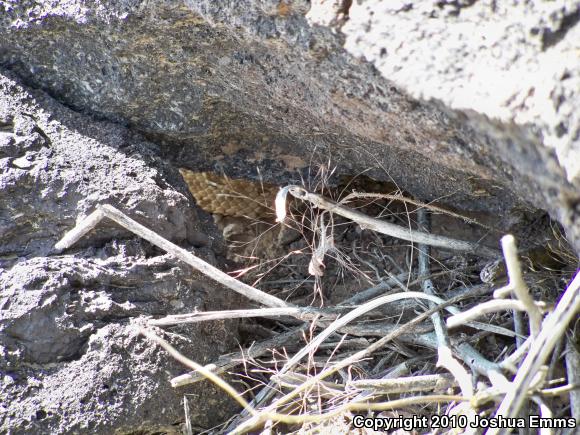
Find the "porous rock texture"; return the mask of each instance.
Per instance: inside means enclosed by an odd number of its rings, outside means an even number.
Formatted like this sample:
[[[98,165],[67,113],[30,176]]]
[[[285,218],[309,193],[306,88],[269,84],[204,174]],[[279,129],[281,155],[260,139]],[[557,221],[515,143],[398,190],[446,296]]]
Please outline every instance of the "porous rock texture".
[[[97,204],[110,203],[172,241],[195,249],[196,253],[217,266],[221,264],[214,253],[221,251],[218,235],[191,209],[186,187],[175,170],[153,154],[155,146],[116,124],[95,120],[67,109],[40,91],[25,90],[10,74],[1,74],[0,85],[0,433],[104,433],[138,431],[178,431],[183,420],[183,394],[190,394],[191,414],[198,428],[209,428],[223,421],[235,408],[223,393],[204,383],[177,391],[170,386],[169,379],[188,371],[137,333],[137,325],[145,326],[146,317],[228,307],[237,300],[229,292],[117,226],[104,222],[74,247],[57,256],[52,247],[75,222],[92,211]],[[201,326],[178,328],[170,338],[176,347],[199,362],[208,363],[235,348],[235,323],[212,322]]]
[[[564,225],[578,250],[580,243],[578,219],[579,181],[573,161],[578,162],[578,90],[577,23],[578,2],[552,1],[548,9],[527,3],[515,6],[490,2],[404,2],[298,1],[254,0],[219,2],[208,1],[106,0],[91,2],[76,0],[64,2],[2,2],[5,11],[0,18],[0,62],[31,85],[41,87],[72,108],[128,125],[161,145],[163,157],[195,170],[225,171],[228,175],[255,177],[258,166],[264,179],[278,183],[318,162],[350,174],[370,170],[366,175],[392,180],[421,199],[443,198],[454,207],[493,214],[501,231],[506,231],[526,213],[537,209],[546,210]],[[352,53],[369,58],[377,67],[344,51],[343,45]]]
[[[491,215],[497,231],[514,231],[545,211],[562,224],[576,251],[580,250],[579,102],[579,1],[558,0],[544,4],[476,1],[294,1],[260,0],[220,1],[194,0],[0,1],[0,65],[9,72],[2,88],[3,98],[21,105],[16,115],[2,114],[3,186],[13,186],[12,194],[2,191],[2,253],[7,258],[2,275],[3,285],[13,293],[30,293],[39,298],[36,303],[13,303],[2,311],[2,325],[18,325],[17,334],[3,335],[4,352],[15,352],[6,361],[22,361],[20,373],[46,363],[24,359],[31,351],[15,349],[15,340],[30,340],[18,312],[48,312],[51,301],[74,296],[88,308],[126,274],[137,276],[135,288],[141,288],[141,270],[151,259],[123,241],[129,236],[112,226],[101,227],[69,256],[53,257],[49,249],[79,214],[87,214],[97,202],[110,201],[178,243],[200,244],[202,239],[191,226],[198,222],[185,200],[183,185],[172,165],[198,170],[224,171],[230,176],[257,178],[258,172],[267,181],[278,185],[307,174],[313,163],[333,167],[343,174],[365,173],[380,180],[392,180],[422,201],[436,198],[460,211]],[[30,422],[43,396],[29,392],[30,401],[1,410],[15,416],[25,409]],[[92,326],[67,336],[71,343],[84,341],[89,348],[98,323],[90,322]],[[69,108],[65,109],[37,91],[16,91],[15,81],[43,91]],[[58,432],[75,426],[74,418],[59,416]],[[51,352],[73,362],[83,357],[61,349]],[[110,429],[136,420],[112,417],[106,423]],[[136,347],[141,342],[124,329],[123,342]],[[40,278],[19,278],[23,267],[30,267]],[[139,258],[119,271],[114,265],[126,257]],[[35,110],[27,108],[30,92],[42,103]],[[183,278],[163,273],[155,279],[173,283]],[[34,423],[54,421],[58,417],[41,413]],[[106,315],[100,319],[113,331],[120,327]],[[81,268],[90,268],[89,281],[78,278]],[[168,305],[155,305],[151,310],[176,312]]]

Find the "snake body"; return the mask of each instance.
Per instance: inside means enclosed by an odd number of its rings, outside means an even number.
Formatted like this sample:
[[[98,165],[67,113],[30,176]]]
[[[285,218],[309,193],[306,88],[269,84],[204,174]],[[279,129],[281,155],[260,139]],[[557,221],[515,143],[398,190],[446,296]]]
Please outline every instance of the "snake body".
[[[233,179],[210,172],[196,172],[182,168],[179,170],[184,179],[198,206],[209,213],[225,216],[242,217],[248,217],[254,219],[264,219],[273,216],[273,205],[278,188],[270,184],[240,179]]]
[[[262,220],[273,220],[274,216],[273,208],[275,199],[279,189],[275,185],[243,179],[235,179],[209,172],[195,172],[181,167],[179,170],[199,207],[208,212],[217,215],[235,217],[245,217]],[[564,262],[553,253],[546,257],[544,249],[537,249],[526,253],[522,256],[528,260],[523,263],[535,265],[531,269],[537,269],[560,270],[563,266]],[[487,264],[481,272],[481,278],[483,282],[492,282],[505,276],[505,268],[502,260],[498,259]],[[490,253],[486,256],[493,257],[500,257]]]

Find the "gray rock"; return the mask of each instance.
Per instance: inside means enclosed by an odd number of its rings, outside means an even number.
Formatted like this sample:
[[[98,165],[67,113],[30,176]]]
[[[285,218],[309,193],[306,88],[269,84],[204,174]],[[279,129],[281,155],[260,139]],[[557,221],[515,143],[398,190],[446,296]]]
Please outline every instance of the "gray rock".
[[[544,145],[555,150],[560,165],[565,171],[568,180],[577,179],[580,174],[580,116],[577,111],[580,80],[577,51],[580,38],[580,1],[533,2],[523,3],[460,1],[434,1],[420,2],[371,0],[359,3],[355,2],[349,10],[349,19],[341,29],[346,36],[345,47],[352,54],[363,57],[375,65],[380,72],[412,95],[423,100],[436,99],[455,111],[471,110],[507,125],[527,126],[538,135]]]
[[[178,244],[193,244],[212,262],[220,239],[191,207],[175,166],[227,172],[230,176],[258,177],[281,184],[308,176],[311,168],[351,175],[362,173],[395,183],[421,200],[440,199],[460,211],[480,214],[501,233],[518,229],[546,211],[564,227],[576,250],[580,252],[579,110],[578,1],[558,0],[540,5],[529,2],[518,5],[468,1],[403,2],[381,1],[292,1],[114,0],[53,2],[0,0],[0,65],[9,72],[0,82],[0,243],[2,294],[0,329],[5,362],[3,394],[12,406],[3,410],[6,422],[55,431],[111,431],[142,421],[144,430],[156,430],[148,418],[159,404],[150,393],[166,386],[159,364],[178,370],[158,352],[142,350],[145,342],[132,335],[132,319],[163,312],[184,312],[199,304],[229,306],[201,291],[214,285],[201,280],[193,294],[180,293],[188,281],[164,256],[113,225],[102,225],[64,257],[51,255],[52,246],[73,223],[100,203],[111,203]],[[100,381],[74,397],[91,397],[82,405],[69,398],[68,418],[48,408],[51,389],[63,397],[67,372],[83,387],[93,375]],[[232,343],[215,332],[188,348],[209,360]],[[158,394],[165,407],[163,428],[179,417],[174,394],[167,389]],[[113,393],[97,390],[119,378],[111,366],[127,373],[136,366],[141,370]],[[135,407],[141,414],[127,420],[120,403],[142,390]],[[118,283],[129,279],[139,291],[119,292]],[[98,371],[100,357],[93,349],[103,349],[107,370]],[[88,409],[96,417],[90,422],[75,419]],[[109,414],[102,404],[118,401]],[[157,377],[150,381],[146,374],[149,366]],[[209,424],[199,409],[199,425]],[[168,272],[155,272],[160,261]],[[36,319],[29,328],[26,316]]]
[[[199,219],[175,170],[153,155],[151,145],[118,125],[96,121],[63,107],[41,92],[27,91],[12,78],[4,75],[0,77],[0,114],[2,145],[0,152],[0,359],[0,432],[13,433],[110,433],[115,430],[177,431],[183,418],[182,394],[190,394],[191,415],[196,426],[209,428],[225,420],[235,408],[223,392],[205,384],[175,392],[168,379],[188,371],[165,353],[136,333],[147,317],[228,307],[240,300],[227,291],[117,226],[103,223],[74,247],[60,255],[54,255],[52,248],[77,219],[90,213],[98,203],[111,203],[176,243],[197,246],[196,253],[215,265],[219,264],[214,252],[220,252],[219,236],[211,226]],[[178,329],[169,337],[176,347],[199,362],[208,363],[235,348],[236,323],[217,323]]]
[[[194,1],[180,2],[116,0],[87,3],[75,1],[54,5],[48,2],[4,4],[5,12],[0,18],[0,62],[34,86],[41,87],[75,109],[128,125],[161,145],[163,157],[192,168],[226,171],[229,175],[255,177],[257,166],[266,180],[297,179],[296,170],[306,172],[311,163],[336,165],[339,172],[352,174],[369,170],[372,177],[392,180],[422,200],[441,199],[459,209],[491,213],[500,231],[509,231],[515,219],[536,209],[546,210],[564,225],[577,248],[580,244],[577,220],[578,182],[567,164],[562,164],[543,139],[549,130],[558,131],[557,124],[539,115],[516,113],[516,101],[497,112],[480,110],[478,93],[464,93],[469,106],[452,104],[456,76],[451,74],[455,58],[477,59],[477,44],[457,16],[477,11],[477,27],[500,16],[509,41],[495,41],[498,45],[525,41],[526,56],[564,44],[540,44],[532,31],[511,37],[511,20],[519,27],[522,14],[541,21],[542,11],[532,6],[519,6],[520,14],[511,19],[509,7],[498,12],[489,7],[440,2],[417,11],[403,4],[397,9],[385,2],[366,26],[365,16],[371,16],[370,2],[351,6],[353,16],[344,27],[345,35],[333,28],[310,26],[305,16],[309,7],[307,2],[250,1],[226,2]],[[378,63],[384,45],[391,54],[390,41],[371,42],[384,21],[389,24],[386,31],[396,32],[398,20],[410,20],[397,39],[405,38],[407,50],[426,45],[411,58]],[[573,7],[562,6],[563,13],[554,15],[552,33],[565,42],[572,39]],[[561,89],[567,106],[576,102],[575,71],[563,77],[554,76],[550,82],[556,87],[568,82],[572,86]],[[444,69],[420,60],[454,52],[459,32],[464,45]],[[442,48],[437,50],[420,30],[428,25],[455,29],[436,33]],[[492,58],[499,53],[496,69],[509,64],[517,53],[490,48],[484,53]],[[325,23],[345,23],[349,2],[324,2],[333,5],[339,19],[326,18]],[[575,114],[567,110],[568,149],[574,149]],[[345,53],[341,47],[346,40],[346,48],[375,62],[383,76],[369,64]],[[490,76],[486,91],[491,102],[499,76]],[[501,84],[514,87],[513,94],[520,95],[525,86],[515,79]],[[426,93],[435,74],[438,78],[431,93]],[[535,97],[534,108],[544,104]],[[478,75],[478,83],[485,80],[483,72]],[[548,63],[538,61],[539,71]],[[440,99],[425,101],[417,96]],[[536,80],[527,73],[525,80]],[[461,90],[471,87],[462,82]]]

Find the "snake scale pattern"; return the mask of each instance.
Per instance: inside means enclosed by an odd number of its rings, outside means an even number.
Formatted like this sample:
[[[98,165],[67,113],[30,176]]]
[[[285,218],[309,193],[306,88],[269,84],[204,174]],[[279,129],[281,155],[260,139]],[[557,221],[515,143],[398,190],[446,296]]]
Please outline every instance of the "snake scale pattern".
[[[277,186],[260,182],[242,179],[232,179],[225,176],[209,172],[197,172],[183,168],[179,170],[184,179],[198,206],[204,210],[215,215],[226,217],[243,217],[266,221],[272,221],[275,215],[273,208],[276,195],[279,189]],[[522,253],[523,265],[526,270],[546,268],[550,270],[562,268],[564,262],[553,252],[546,252],[546,247],[541,247]],[[500,258],[485,265],[481,272],[481,280],[486,283],[490,283],[506,278],[506,273],[504,261]]]
[[[198,206],[210,213],[224,216],[241,217],[248,217],[254,219],[266,219],[274,215],[273,206],[278,187],[270,184],[240,179],[233,179],[210,172],[196,172],[182,168],[179,170],[184,179]]]

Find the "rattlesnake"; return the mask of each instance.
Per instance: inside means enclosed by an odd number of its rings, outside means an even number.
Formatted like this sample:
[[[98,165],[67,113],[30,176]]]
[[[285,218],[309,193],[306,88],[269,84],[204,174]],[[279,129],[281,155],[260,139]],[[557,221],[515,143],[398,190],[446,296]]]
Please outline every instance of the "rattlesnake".
[[[275,198],[279,188],[271,184],[241,179],[233,179],[210,172],[196,172],[180,167],[180,171],[199,207],[208,212],[223,217],[233,217],[240,218],[245,217],[260,220],[269,220],[273,221],[274,213],[273,207]],[[552,253],[546,257],[544,249],[538,249],[527,252],[524,256],[527,260],[524,265],[535,265],[526,269],[533,269],[538,266],[558,269],[562,267],[562,262]],[[505,271],[502,258],[486,264],[481,273],[482,282],[492,282],[505,276]]]
[[[248,217],[254,219],[265,219],[274,215],[272,207],[279,187],[269,184],[240,179],[233,179],[210,172],[196,172],[181,168],[180,171],[199,207],[210,213],[224,216],[241,217]]]

